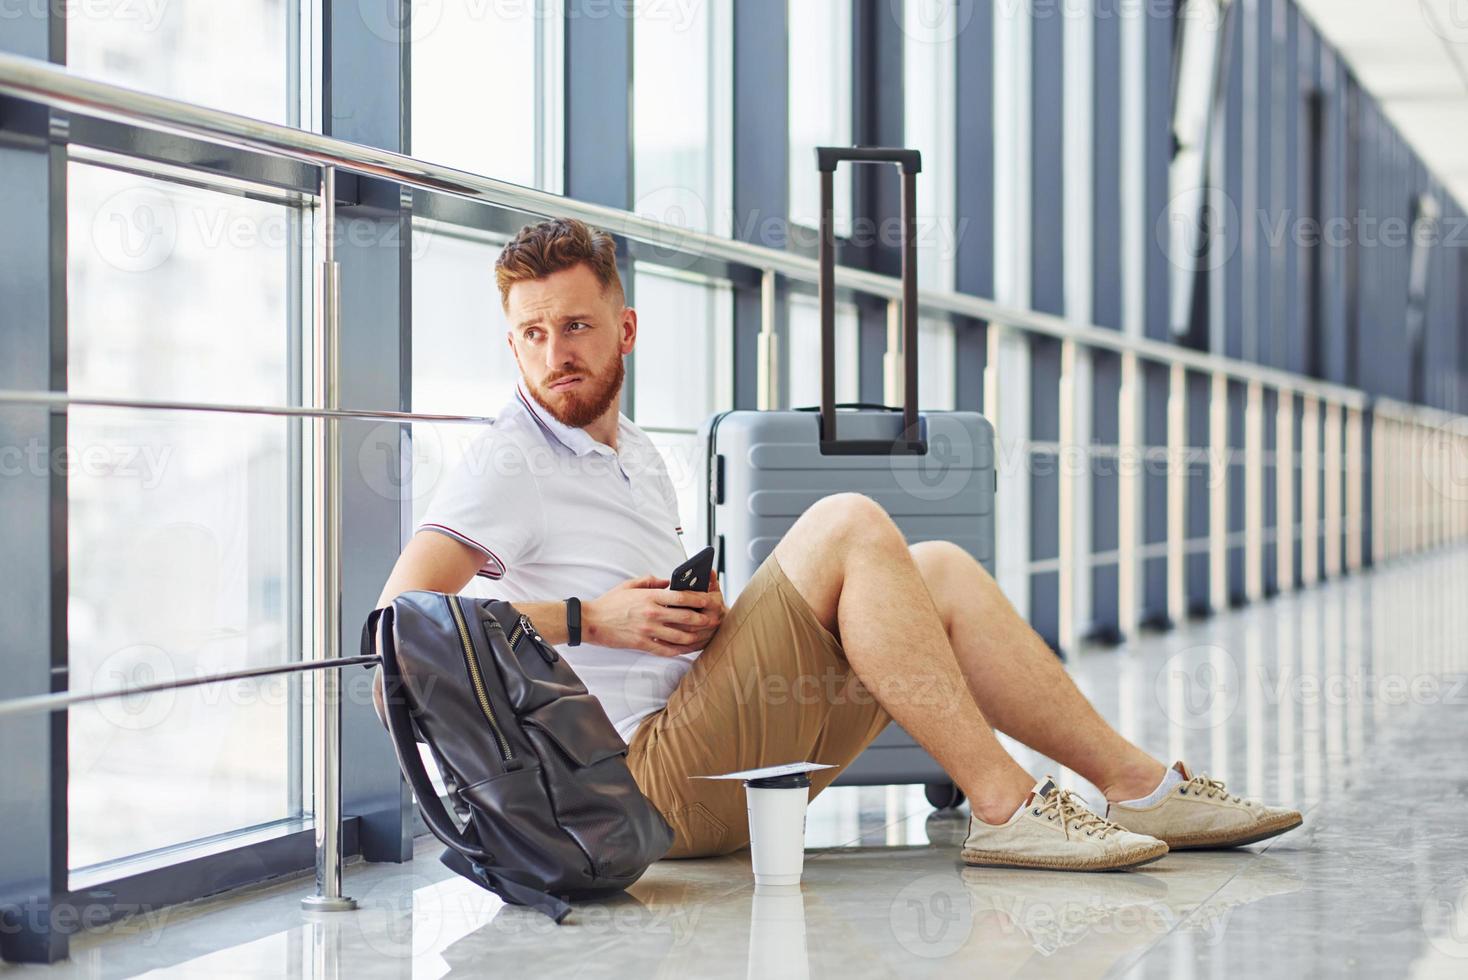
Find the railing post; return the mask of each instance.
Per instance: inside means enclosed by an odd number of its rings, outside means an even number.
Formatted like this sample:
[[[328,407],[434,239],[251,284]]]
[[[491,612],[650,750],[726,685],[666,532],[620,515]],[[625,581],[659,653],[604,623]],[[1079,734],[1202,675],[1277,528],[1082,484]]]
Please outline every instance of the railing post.
[[[1345,483],[1346,539],[1345,567],[1350,574],[1359,571],[1363,565],[1364,549],[1363,503],[1364,493],[1364,436],[1362,411],[1358,408],[1349,408],[1346,415]]]
[[[1187,530],[1186,516],[1188,477],[1190,470],[1190,452],[1187,433],[1187,370],[1183,365],[1174,363],[1170,368],[1167,422],[1167,597],[1168,618],[1175,624],[1181,624],[1187,615],[1187,557],[1186,552]]]
[[[1318,398],[1306,394],[1303,398],[1302,427],[1300,452],[1301,480],[1301,559],[1300,582],[1308,587],[1319,579],[1320,495],[1320,423]]]
[[[1393,417],[1386,420],[1386,431],[1381,456],[1382,479],[1386,491],[1383,495],[1384,507],[1384,525],[1386,540],[1385,555],[1388,559],[1398,557],[1402,552],[1403,532],[1406,525],[1406,499],[1403,490],[1404,475],[1401,471],[1402,457],[1401,449],[1402,427],[1399,420]]]
[[[1418,505],[1419,484],[1416,478],[1415,425],[1408,420],[1401,423],[1399,448],[1400,462],[1400,479],[1402,483],[1402,517],[1400,554],[1412,554],[1417,551]]]
[[[903,345],[902,301],[894,298],[887,301],[886,308],[886,348],[883,354],[883,398],[885,404],[897,406],[904,404],[904,366],[907,353]]]
[[[1091,364],[1090,351],[1071,338],[1062,342],[1058,405],[1059,409],[1059,601],[1058,640],[1061,651],[1073,651],[1090,619],[1091,606],[1089,577],[1091,573],[1090,508],[1091,457],[1088,450],[1092,437],[1090,422]]]
[[[1250,602],[1257,602],[1264,594],[1263,439],[1264,396],[1262,383],[1251,379],[1246,390],[1244,449],[1245,479],[1245,595]]]
[[[1426,444],[1423,425],[1415,418],[1412,424],[1412,452],[1411,461],[1414,486],[1414,550],[1419,552],[1426,551],[1428,544],[1429,525],[1427,496],[1428,486],[1425,474]]]
[[[1402,426],[1402,480],[1405,485],[1403,499],[1406,523],[1402,533],[1406,543],[1405,552],[1412,556],[1421,551],[1422,543],[1422,482],[1417,478],[1419,466],[1417,448],[1417,422],[1407,421]]]
[[[984,414],[994,427],[998,491],[1006,516],[996,527],[995,554],[995,579],[1023,618],[1029,616],[1030,548],[1028,534],[1030,507],[1029,372],[1028,340],[1026,336],[992,320],[987,327],[987,357],[984,375]]]
[[[316,894],[302,899],[303,908],[318,911],[354,910],[356,901],[342,896],[340,741],[341,709],[339,668],[313,671],[313,816],[316,850]],[[313,426],[312,478],[314,487],[312,515],[313,541],[314,656],[321,660],[336,658],[341,635],[340,438],[338,418],[318,417]],[[318,408],[338,410],[340,349],[339,270],[335,252],[335,166],[322,166],[319,201],[321,239],[314,324],[313,395]]]
[[[1214,613],[1221,613],[1229,607],[1228,563],[1228,474],[1230,455],[1228,440],[1228,376],[1221,372],[1213,372],[1211,379],[1209,405],[1209,492],[1210,510],[1209,533],[1209,584],[1210,606]]]
[[[1456,431],[1453,440],[1454,448],[1450,456],[1447,486],[1452,494],[1456,509],[1455,538],[1461,539],[1468,535],[1468,435]]]
[[[1293,590],[1295,586],[1294,544],[1296,519],[1294,495],[1295,481],[1294,392],[1281,388],[1277,394],[1275,454],[1276,490],[1276,585],[1281,593]]]
[[[779,393],[778,344],[779,339],[775,328],[777,317],[777,273],[767,268],[761,275],[760,309],[760,328],[757,338],[757,357],[756,366],[757,388],[757,407],[761,410],[774,410],[778,408]]]
[[[1448,511],[1446,506],[1447,498],[1444,492],[1447,485],[1445,481],[1446,473],[1444,465],[1446,456],[1443,450],[1444,444],[1444,434],[1440,420],[1429,432],[1429,443],[1432,456],[1432,476],[1429,489],[1431,495],[1433,515],[1433,547],[1440,547],[1447,542],[1446,532]]]
[[[1387,528],[1387,494],[1388,483],[1384,477],[1387,469],[1387,449],[1389,442],[1389,423],[1380,413],[1379,409],[1373,409],[1371,416],[1371,436],[1372,450],[1370,476],[1372,490],[1371,499],[1371,552],[1373,565],[1378,565],[1388,558]]]
[[[1128,351],[1122,353],[1118,414],[1117,482],[1118,486],[1118,627],[1123,636],[1134,639],[1140,623],[1142,602],[1140,549],[1143,496],[1142,406],[1143,388],[1139,359],[1135,353]]]
[[[1324,578],[1333,579],[1340,577],[1342,560],[1342,418],[1340,404],[1331,401],[1326,407],[1324,418],[1324,451],[1323,455],[1324,511],[1323,529],[1324,535]]]

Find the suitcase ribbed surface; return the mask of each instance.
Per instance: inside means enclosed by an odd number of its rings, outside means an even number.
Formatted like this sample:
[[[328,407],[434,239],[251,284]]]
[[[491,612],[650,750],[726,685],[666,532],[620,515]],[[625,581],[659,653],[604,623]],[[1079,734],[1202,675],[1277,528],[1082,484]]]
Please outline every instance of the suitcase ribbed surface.
[[[995,460],[992,426],[980,415],[972,412],[922,412],[929,452],[925,455],[822,455],[818,447],[819,419],[815,413],[800,411],[733,411],[715,417],[705,426],[703,444],[714,458],[709,493],[719,499],[712,506],[714,542],[722,543],[722,589],[731,601],[791,525],[818,499],[838,492],[860,492],[872,498],[889,513],[911,543],[928,540],[948,540],[963,548],[993,572]],[[841,438],[895,438],[901,422],[897,413],[873,411],[841,411],[838,428]]]

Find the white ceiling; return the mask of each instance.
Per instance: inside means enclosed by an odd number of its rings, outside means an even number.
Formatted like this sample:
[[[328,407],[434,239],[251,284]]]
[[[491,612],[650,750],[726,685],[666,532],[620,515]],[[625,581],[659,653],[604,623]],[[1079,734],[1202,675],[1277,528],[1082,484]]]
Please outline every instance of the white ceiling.
[[[1364,88],[1381,104],[1390,120],[1462,207],[1468,207],[1468,0],[1296,0],[1297,4],[1347,62]]]

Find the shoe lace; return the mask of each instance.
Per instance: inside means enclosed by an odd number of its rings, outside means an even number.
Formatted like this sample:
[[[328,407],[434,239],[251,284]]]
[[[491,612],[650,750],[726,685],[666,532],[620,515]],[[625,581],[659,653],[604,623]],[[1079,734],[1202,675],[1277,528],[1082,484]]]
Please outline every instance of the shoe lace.
[[[1060,819],[1067,839],[1069,839],[1071,830],[1084,831],[1090,836],[1106,837],[1123,828],[1101,817],[1088,807],[1080,797],[1068,790],[1057,788],[1032,807],[1032,814],[1050,819]]]
[[[1180,792],[1184,795],[1192,794],[1211,798],[1221,798],[1229,802],[1242,803],[1247,802],[1244,798],[1228,792],[1223,781],[1212,778],[1205,773],[1197,773],[1180,787]]]

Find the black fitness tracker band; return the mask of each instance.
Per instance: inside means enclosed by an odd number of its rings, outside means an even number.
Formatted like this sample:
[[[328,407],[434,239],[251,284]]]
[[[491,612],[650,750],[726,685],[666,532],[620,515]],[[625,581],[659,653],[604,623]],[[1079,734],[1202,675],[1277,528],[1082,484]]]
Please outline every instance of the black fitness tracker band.
[[[566,620],[568,635],[568,646],[574,647],[581,645],[581,601],[575,597],[566,599]]]

